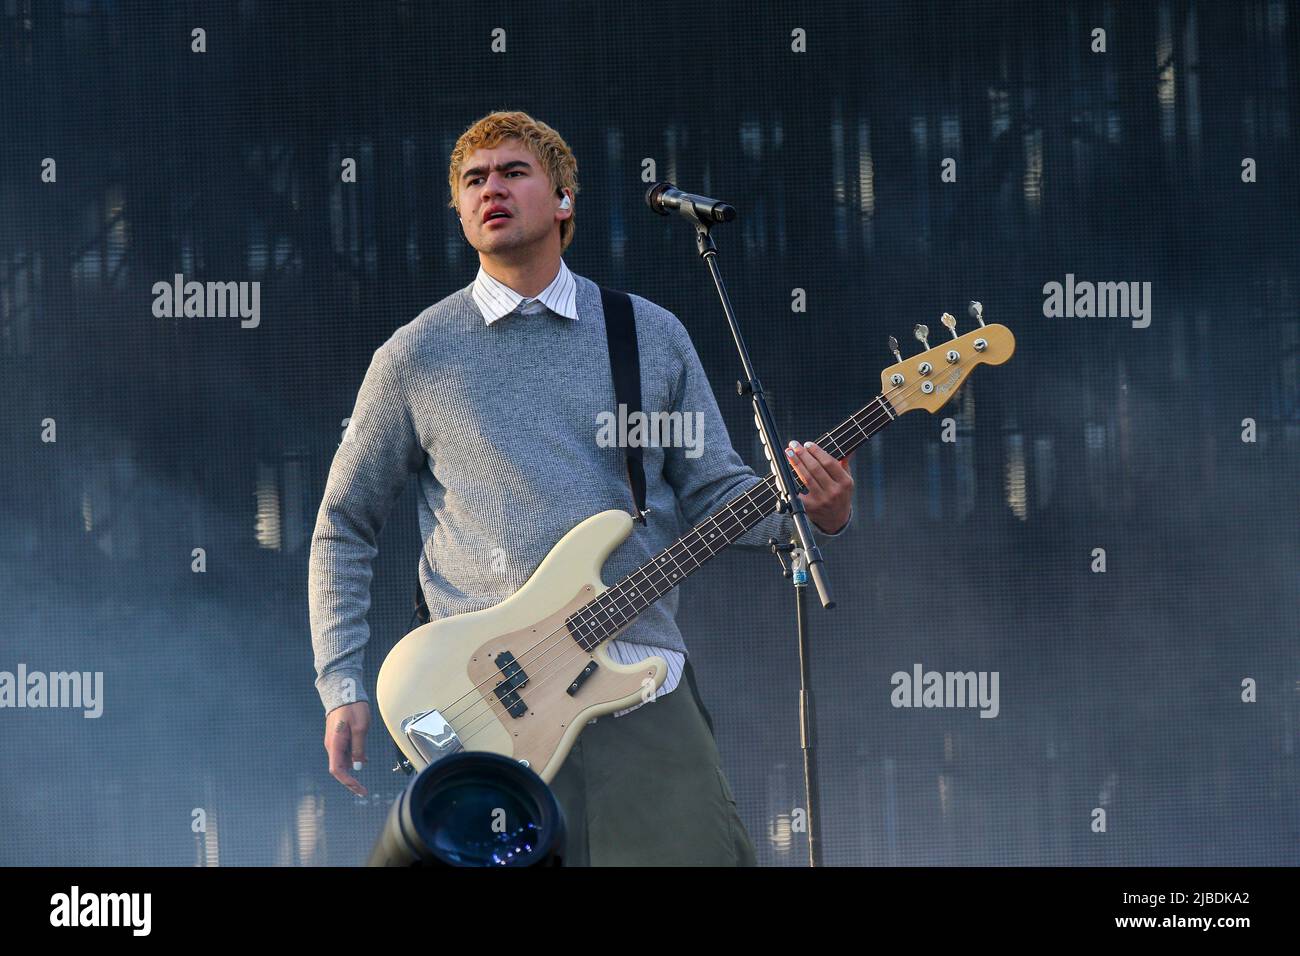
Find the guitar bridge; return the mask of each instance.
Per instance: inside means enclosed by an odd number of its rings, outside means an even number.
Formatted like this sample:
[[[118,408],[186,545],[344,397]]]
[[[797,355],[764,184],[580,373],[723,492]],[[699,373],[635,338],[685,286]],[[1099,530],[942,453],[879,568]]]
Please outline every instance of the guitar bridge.
[[[429,764],[463,750],[464,746],[453,728],[436,709],[409,716],[401,721],[401,729],[413,746]]]

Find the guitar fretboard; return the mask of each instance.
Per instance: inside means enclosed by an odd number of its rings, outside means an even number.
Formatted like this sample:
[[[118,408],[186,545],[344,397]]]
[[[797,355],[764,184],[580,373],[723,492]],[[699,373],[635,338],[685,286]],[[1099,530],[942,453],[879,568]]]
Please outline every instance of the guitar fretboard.
[[[633,572],[566,619],[570,634],[583,649],[589,651],[615,636],[654,603],[767,516],[775,512],[780,500],[775,476],[769,474],[766,479],[724,506]],[[815,442],[822,448],[841,460],[896,417],[884,396],[878,396],[863,408]]]

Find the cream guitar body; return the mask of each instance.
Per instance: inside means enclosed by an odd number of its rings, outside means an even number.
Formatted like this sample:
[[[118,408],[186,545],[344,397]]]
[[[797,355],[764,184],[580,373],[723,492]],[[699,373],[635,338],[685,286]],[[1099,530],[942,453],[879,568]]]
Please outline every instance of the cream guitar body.
[[[606,558],[627,539],[634,523],[630,513],[611,509],[583,520],[560,540],[517,593],[494,607],[453,616],[418,627],[400,640],[385,659],[377,679],[378,707],[390,734],[418,770],[442,756],[464,749],[494,752],[522,761],[548,782],[552,780],[580,732],[591,719],[638,704],[664,683],[668,665],[656,655],[634,666],[618,664],[599,645],[589,651],[569,632],[564,620],[607,590],[600,573]]]

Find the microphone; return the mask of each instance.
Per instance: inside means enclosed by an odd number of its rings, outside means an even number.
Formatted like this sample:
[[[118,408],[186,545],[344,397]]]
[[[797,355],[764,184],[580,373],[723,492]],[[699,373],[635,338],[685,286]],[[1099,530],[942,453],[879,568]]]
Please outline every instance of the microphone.
[[[667,216],[674,210],[692,221],[712,223],[730,222],[736,218],[736,210],[728,204],[712,198],[683,192],[668,182],[660,182],[652,185],[647,192],[646,201],[651,210],[660,215]]]

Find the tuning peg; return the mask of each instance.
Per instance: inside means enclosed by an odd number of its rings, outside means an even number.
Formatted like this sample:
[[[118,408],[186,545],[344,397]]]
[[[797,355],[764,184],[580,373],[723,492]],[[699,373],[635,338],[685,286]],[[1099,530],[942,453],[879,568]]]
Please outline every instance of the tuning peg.
[[[923,324],[917,324],[914,329],[914,336],[922,343],[926,350],[930,348],[928,341],[929,328]]]
[[[890,335],[888,341],[888,347],[895,357],[897,362],[902,362],[902,358],[899,349],[899,344],[897,340],[894,336]]]
[[[941,317],[940,321],[951,333],[954,339],[958,338],[958,334],[956,331],[956,320],[954,316],[945,312]]]
[[[977,301],[971,301],[968,308],[969,315],[973,318],[976,319],[981,327],[985,327],[985,323],[982,317],[982,304]]]

